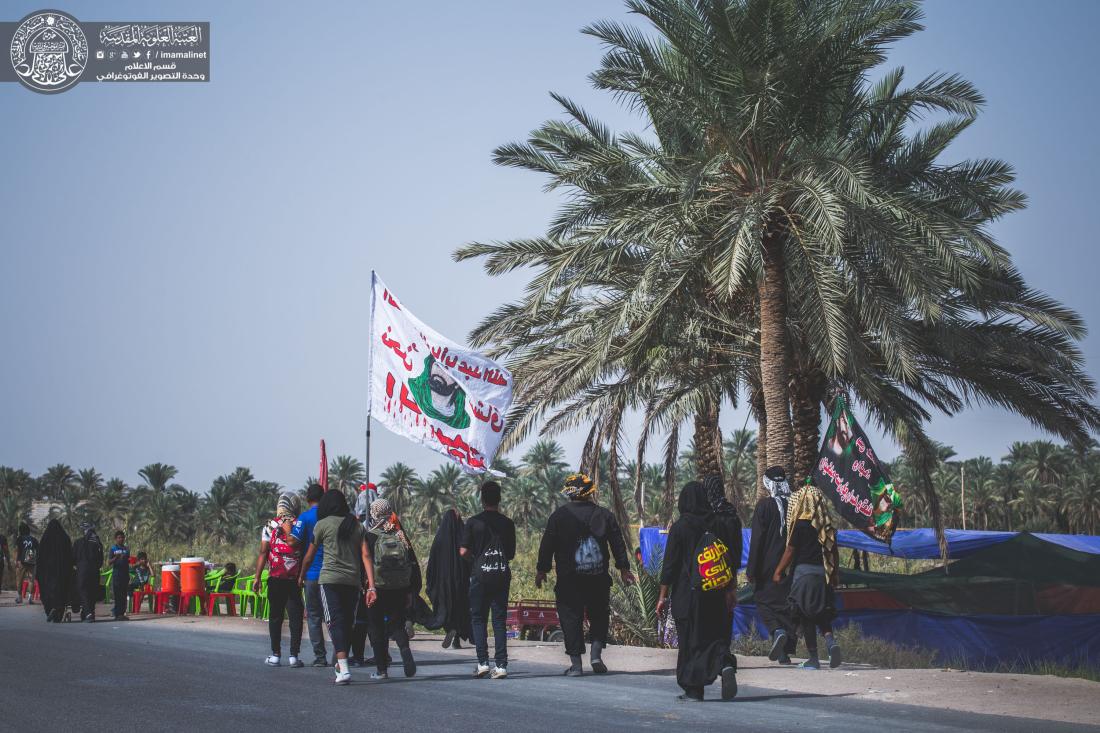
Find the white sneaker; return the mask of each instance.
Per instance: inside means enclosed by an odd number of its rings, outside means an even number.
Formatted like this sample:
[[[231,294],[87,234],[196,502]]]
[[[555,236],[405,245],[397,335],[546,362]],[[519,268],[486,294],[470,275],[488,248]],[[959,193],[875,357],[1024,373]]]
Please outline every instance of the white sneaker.
[[[349,685],[351,676],[350,672],[346,672],[342,673],[337,671],[334,682],[337,685]]]
[[[376,671],[370,674],[370,679],[375,680],[383,680],[388,679],[388,671],[384,671],[380,672]]]
[[[490,674],[490,668],[488,664],[484,664],[478,663],[475,670],[475,678],[484,678]]]
[[[504,679],[507,675],[507,667],[494,666],[491,675],[490,674],[491,679]]]
[[[296,656],[290,656],[288,660],[288,666],[292,668],[299,668],[304,667],[304,663]]]
[[[265,664],[269,666],[280,666],[281,662],[280,656],[272,654],[268,656],[265,660]]]

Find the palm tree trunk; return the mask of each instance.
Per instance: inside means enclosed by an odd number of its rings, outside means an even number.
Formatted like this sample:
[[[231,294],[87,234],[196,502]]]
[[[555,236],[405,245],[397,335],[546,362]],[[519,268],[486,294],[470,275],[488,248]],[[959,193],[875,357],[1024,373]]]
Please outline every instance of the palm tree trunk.
[[[797,374],[793,382],[791,392],[792,416],[794,428],[794,473],[791,480],[792,485],[800,485],[805,478],[812,475],[819,454],[820,434],[820,405],[825,393],[826,383],[820,372],[811,368]]]
[[[760,303],[760,361],[761,383],[768,425],[766,446],[770,464],[782,466],[789,474],[794,464],[793,435],[788,394],[790,375],[787,345],[787,297],[782,239],[772,226],[765,236],[763,246],[763,277],[758,288]]]
[[[763,477],[766,470],[769,466],[767,448],[767,418],[764,406],[762,391],[756,390],[751,398],[752,410],[756,418],[758,427],[757,432],[756,469],[756,496],[757,500],[769,497],[763,483]]]
[[[665,474],[664,497],[664,506],[667,513],[667,522],[663,522],[666,529],[670,527],[675,517],[676,505],[676,499],[675,486],[677,461],[679,450],[679,424],[672,427],[666,442],[664,470]]]
[[[716,474],[720,477],[724,475],[723,467],[720,429],[718,424],[719,412],[719,404],[714,398],[708,398],[700,409],[695,415],[694,422],[694,455],[696,467],[696,478],[700,480],[709,475]]]

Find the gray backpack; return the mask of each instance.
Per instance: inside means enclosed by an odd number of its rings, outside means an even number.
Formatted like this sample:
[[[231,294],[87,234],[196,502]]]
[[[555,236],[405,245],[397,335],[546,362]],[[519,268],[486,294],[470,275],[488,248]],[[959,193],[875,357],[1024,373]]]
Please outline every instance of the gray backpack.
[[[410,551],[400,536],[396,533],[376,531],[375,555],[374,559],[375,571],[375,583],[377,588],[383,590],[395,590],[406,589],[411,585],[412,573],[412,560]]]

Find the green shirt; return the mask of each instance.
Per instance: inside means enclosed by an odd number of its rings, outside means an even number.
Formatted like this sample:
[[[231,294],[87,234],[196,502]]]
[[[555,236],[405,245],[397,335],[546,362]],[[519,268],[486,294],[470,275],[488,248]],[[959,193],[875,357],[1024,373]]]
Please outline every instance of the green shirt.
[[[323,562],[318,581],[322,584],[341,584],[359,587],[361,583],[361,545],[365,532],[361,525],[357,522],[350,538],[345,542],[341,543],[338,538],[338,531],[344,517],[330,516],[317,522],[314,529],[314,543],[324,549]]]

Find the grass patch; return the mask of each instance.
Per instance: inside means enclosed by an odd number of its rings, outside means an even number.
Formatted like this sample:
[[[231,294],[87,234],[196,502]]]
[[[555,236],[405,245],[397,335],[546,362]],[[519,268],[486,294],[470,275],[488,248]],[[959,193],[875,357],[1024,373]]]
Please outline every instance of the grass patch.
[[[925,648],[901,645],[875,637],[862,635],[856,627],[849,626],[835,630],[835,637],[843,651],[843,657],[846,662],[860,663],[888,669],[910,669],[933,668],[939,666],[934,663],[936,652]],[[770,642],[766,639],[754,635],[736,638],[733,643],[733,649],[736,654],[759,656],[767,656],[770,649]],[[794,656],[806,656],[806,647],[800,638],[799,647]],[[825,657],[824,639],[819,635],[818,640],[819,652]]]

